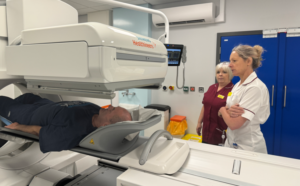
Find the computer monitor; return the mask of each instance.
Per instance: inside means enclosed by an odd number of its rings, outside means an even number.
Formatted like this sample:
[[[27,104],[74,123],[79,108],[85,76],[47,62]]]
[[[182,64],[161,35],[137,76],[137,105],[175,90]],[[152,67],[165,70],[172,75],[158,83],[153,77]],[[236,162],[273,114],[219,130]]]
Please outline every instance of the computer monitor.
[[[184,45],[170,44],[165,44],[166,49],[167,47],[168,55],[168,66],[180,66],[181,59],[183,51]]]

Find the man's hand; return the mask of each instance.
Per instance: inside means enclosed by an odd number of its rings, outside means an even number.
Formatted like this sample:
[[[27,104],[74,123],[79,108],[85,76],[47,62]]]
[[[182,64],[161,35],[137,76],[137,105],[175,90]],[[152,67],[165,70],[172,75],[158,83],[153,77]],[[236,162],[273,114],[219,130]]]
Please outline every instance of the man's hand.
[[[29,133],[34,134],[34,135],[39,136],[39,131],[40,133],[41,126],[29,125],[30,126],[26,125],[23,125],[16,122],[9,125],[4,127],[11,129],[18,130]]]
[[[234,104],[236,105],[231,106],[228,111],[228,112],[230,116],[230,117],[235,118],[240,116],[244,113],[244,109],[241,107],[239,107],[239,104]]]
[[[198,123],[196,129],[197,134],[200,136],[201,134],[202,124],[200,123]]]
[[[4,127],[6,128],[18,130],[20,130],[20,124],[16,122],[13,123],[7,126]]]

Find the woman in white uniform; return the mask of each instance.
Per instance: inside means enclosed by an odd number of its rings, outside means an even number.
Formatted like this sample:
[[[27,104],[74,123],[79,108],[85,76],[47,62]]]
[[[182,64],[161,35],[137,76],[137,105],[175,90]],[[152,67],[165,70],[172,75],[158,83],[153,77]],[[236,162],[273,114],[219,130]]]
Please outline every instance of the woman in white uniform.
[[[239,45],[233,49],[230,58],[230,62],[229,66],[232,71],[234,76],[239,76],[240,80],[233,88],[231,94],[230,92],[227,98],[227,106],[220,108],[219,114],[220,113],[228,127],[227,132],[227,139],[224,145],[227,147],[263,153],[267,153],[267,150],[265,140],[261,131],[260,124],[264,124],[270,115],[269,94],[268,90],[264,83],[259,79],[254,71],[256,69],[261,65],[261,55],[263,51],[262,47],[257,45],[253,47],[246,45]],[[244,113],[236,118],[235,112],[242,108],[244,109]]]

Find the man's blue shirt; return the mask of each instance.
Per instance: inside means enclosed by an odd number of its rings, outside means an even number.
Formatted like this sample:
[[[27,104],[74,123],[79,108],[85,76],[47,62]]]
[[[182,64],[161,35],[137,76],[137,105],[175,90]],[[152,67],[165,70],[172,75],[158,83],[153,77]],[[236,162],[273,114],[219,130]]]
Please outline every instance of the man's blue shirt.
[[[83,138],[98,128],[92,126],[92,118],[95,114],[99,114],[101,107],[88,102],[76,101],[53,102],[47,99],[41,98],[40,96],[29,93],[22,95],[15,99],[12,99],[4,96],[0,96],[0,116],[6,119],[4,123],[8,125],[11,122],[17,122],[24,125],[37,125],[42,127],[39,134],[40,146],[42,152],[68,150],[78,145]]]
[[[92,118],[94,115],[99,113],[100,107],[94,104],[85,102],[60,102],[58,103],[53,103],[42,106],[36,110],[32,116],[31,125],[37,125],[42,126],[39,136],[40,143],[40,147],[42,152],[68,150],[77,146],[82,139],[86,136],[98,128],[92,126]]]

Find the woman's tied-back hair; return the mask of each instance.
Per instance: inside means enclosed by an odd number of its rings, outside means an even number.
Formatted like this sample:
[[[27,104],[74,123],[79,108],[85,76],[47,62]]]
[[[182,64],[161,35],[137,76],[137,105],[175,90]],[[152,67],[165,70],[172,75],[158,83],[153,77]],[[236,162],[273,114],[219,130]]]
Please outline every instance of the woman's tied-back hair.
[[[227,74],[228,72],[229,78],[230,82],[231,81],[233,77],[232,71],[230,67],[229,66],[229,62],[223,62],[219,63],[216,67],[216,75],[217,73],[217,72],[221,70],[222,68]]]
[[[249,58],[250,56],[253,60],[252,65],[253,70],[254,70],[261,66],[262,57],[262,53],[265,51],[262,46],[256,45],[254,47],[247,45],[239,45],[235,47],[234,47],[232,51],[233,53],[233,51],[237,52],[239,56],[245,60]]]

